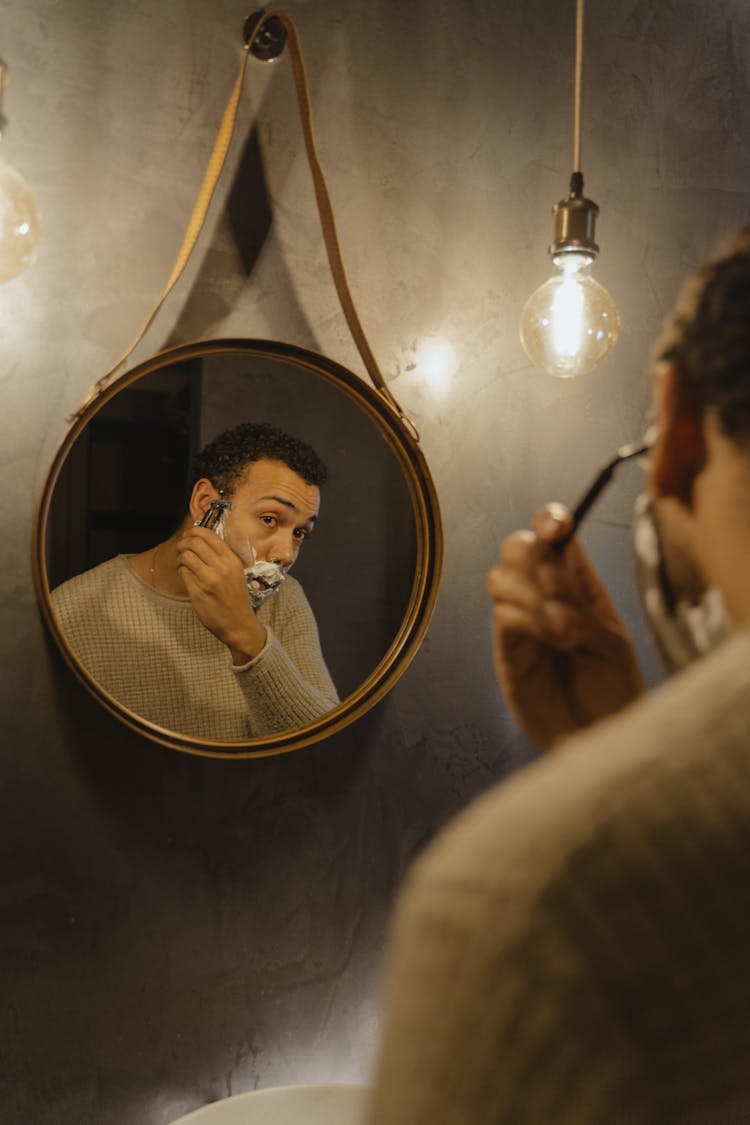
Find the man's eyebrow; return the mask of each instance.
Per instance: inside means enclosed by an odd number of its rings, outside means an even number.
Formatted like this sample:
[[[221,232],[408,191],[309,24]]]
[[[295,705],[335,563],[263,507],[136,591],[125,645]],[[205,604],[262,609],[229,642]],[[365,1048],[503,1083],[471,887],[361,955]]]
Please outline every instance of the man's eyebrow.
[[[291,500],[272,494],[259,497],[259,501],[266,500],[272,500],[291,510],[296,513],[300,512],[298,508]],[[317,520],[317,515],[313,514],[304,522],[315,524]]]

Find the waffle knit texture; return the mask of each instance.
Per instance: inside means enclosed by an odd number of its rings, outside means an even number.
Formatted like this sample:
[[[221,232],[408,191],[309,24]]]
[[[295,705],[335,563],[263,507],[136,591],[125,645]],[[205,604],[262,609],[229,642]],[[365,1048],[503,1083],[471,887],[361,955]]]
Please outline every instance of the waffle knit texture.
[[[590,729],[492,789],[460,815],[413,866],[397,909],[387,989],[385,1028],[370,1125],[748,1125],[750,1113],[750,632],[744,632],[621,714]]]
[[[257,613],[267,630],[267,642],[261,653],[246,665],[234,667],[228,650],[197,618],[189,599],[156,592],[132,571],[125,556],[120,555],[64,583],[52,592],[52,604],[69,646],[93,679],[122,705],[160,728],[208,740],[245,740],[295,728],[321,717],[339,703],[335,688],[324,663],[313,613],[298,581],[288,576],[275,595],[265,601]]]

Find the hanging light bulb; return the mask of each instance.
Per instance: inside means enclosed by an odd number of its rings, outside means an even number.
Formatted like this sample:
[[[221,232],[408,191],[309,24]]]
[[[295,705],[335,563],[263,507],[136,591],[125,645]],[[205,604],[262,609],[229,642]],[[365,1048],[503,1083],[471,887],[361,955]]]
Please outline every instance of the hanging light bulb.
[[[599,249],[594,240],[594,226],[598,208],[594,202],[583,197],[583,176],[579,171],[571,177],[570,195],[554,207],[555,235],[548,252],[559,272],[536,290],[527,301],[521,314],[520,331],[522,344],[532,362],[552,375],[564,378],[574,377],[590,371],[613,347],[619,335],[619,318],[616,306],[609,292],[591,276],[590,269]]]
[[[0,158],[0,283],[10,280],[25,270],[35,260],[39,236],[39,222],[35,201],[25,181],[10,165]]]
[[[520,325],[521,342],[531,361],[552,375],[564,378],[574,377],[590,371],[614,346],[619,334],[619,318],[616,306],[609,292],[591,276],[590,269],[599,249],[594,239],[595,222],[600,208],[592,201],[584,197],[580,155],[581,82],[583,47],[583,18],[584,0],[577,0],[574,129],[574,171],[571,178],[569,195],[554,207],[554,237],[548,252],[559,272],[536,290],[527,301],[522,311]]]
[[[0,157],[0,283],[13,279],[33,262],[36,256],[39,237],[39,223],[37,207],[31,192],[22,176]],[[8,123],[2,114],[2,96],[7,80],[8,67],[0,59],[0,140]]]

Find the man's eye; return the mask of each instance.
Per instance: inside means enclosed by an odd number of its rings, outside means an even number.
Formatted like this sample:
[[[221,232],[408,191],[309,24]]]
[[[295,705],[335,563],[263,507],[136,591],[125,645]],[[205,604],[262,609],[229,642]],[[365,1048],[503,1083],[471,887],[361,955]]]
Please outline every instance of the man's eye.
[[[260,518],[263,523],[267,526],[275,526],[276,522],[276,517],[269,515],[262,515]]]
[[[299,540],[302,541],[308,538],[311,533],[307,529],[299,528],[294,530],[294,537]]]

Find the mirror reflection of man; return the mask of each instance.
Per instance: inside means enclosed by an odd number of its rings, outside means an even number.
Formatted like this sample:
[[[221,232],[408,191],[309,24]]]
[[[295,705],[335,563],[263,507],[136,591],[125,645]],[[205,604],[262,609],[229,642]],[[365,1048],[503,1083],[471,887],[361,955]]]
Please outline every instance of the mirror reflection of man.
[[[299,727],[326,714],[339,700],[323,658],[313,613],[299,583],[287,576],[304,542],[313,533],[320,507],[320,488],[327,476],[325,465],[308,445],[268,425],[247,423],[223,432],[199,453],[191,469],[188,511],[174,534],[141,554],[120,555],[62,584],[52,592],[53,607],[69,645],[96,682],[125,707],[158,726],[204,740],[245,740]],[[213,527],[200,526],[207,518],[215,520]]]

